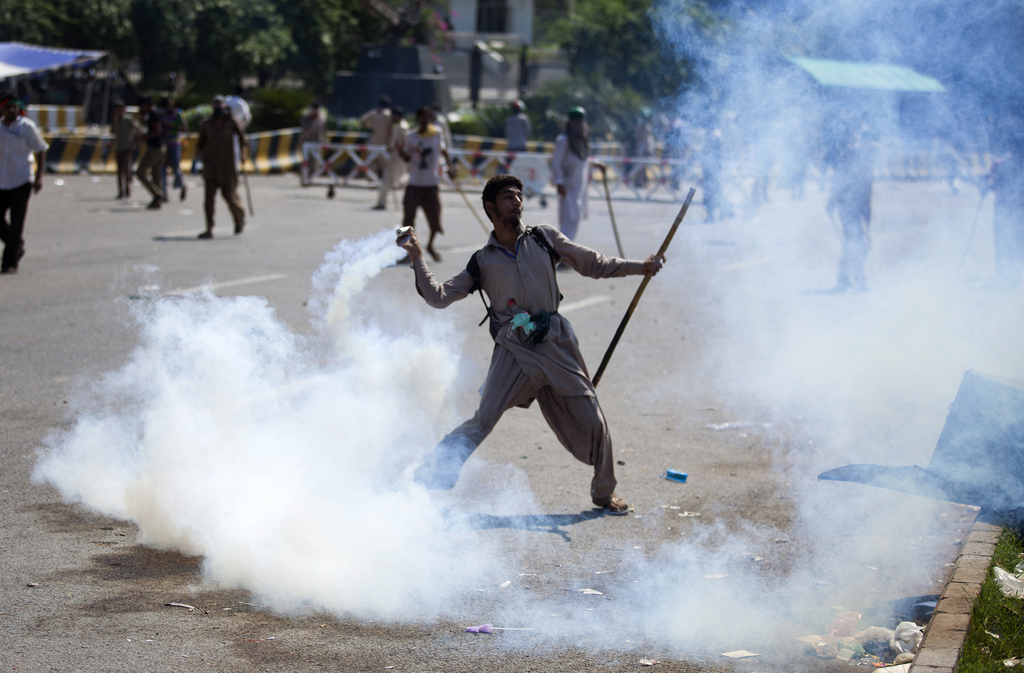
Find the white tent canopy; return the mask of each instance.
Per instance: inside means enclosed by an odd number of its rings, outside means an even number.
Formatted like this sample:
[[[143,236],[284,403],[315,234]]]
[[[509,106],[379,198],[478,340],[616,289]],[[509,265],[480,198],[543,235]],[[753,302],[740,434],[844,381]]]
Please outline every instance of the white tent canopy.
[[[86,68],[92,65],[105,56],[108,52],[51,48],[15,42],[0,42],[0,79],[44,72],[66,67]]]

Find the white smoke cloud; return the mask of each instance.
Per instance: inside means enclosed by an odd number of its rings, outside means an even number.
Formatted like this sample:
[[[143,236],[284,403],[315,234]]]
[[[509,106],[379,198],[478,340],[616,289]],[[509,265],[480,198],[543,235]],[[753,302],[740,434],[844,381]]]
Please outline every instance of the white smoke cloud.
[[[411,466],[437,439],[433,429],[456,379],[458,339],[440,322],[395,336],[375,327],[372,315],[352,315],[351,303],[371,279],[400,255],[389,231],[365,240],[341,243],[329,255],[315,278],[316,333],[298,336],[277,320],[266,300],[258,297],[218,297],[209,292],[130,303],[141,342],[124,366],[97,381],[70,431],[53,434],[34,476],[57,487],[65,498],[138,525],[141,543],[203,557],[203,576],[251,590],[272,609],[285,613],[311,608],[364,617],[406,617],[415,611],[444,610],[449,600],[502,562],[478,536],[472,536],[410,479]]]

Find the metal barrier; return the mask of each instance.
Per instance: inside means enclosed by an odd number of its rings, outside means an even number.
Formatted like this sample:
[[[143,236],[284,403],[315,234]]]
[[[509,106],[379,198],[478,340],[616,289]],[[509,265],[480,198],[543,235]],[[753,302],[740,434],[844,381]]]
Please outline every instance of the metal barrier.
[[[684,161],[665,159],[652,159],[612,156],[594,156],[607,166],[608,191],[616,198],[676,201],[682,197],[683,185],[700,178]],[[374,188],[380,187],[380,179],[370,166],[376,157],[388,157],[385,146],[306,143],[303,147],[301,178],[303,186],[319,186],[328,188],[328,195],[333,195],[334,187],[359,185]],[[448,150],[460,184],[482,186],[489,178],[502,173],[511,173],[522,179],[528,196],[555,192],[550,183],[549,155],[542,153],[517,153],[475,149],[469,150]],[[588,188],[592,196],[604,198],[604,186],[600,171],[592,169]],[[441,186],[450,186],[448,179],[444,176]]]

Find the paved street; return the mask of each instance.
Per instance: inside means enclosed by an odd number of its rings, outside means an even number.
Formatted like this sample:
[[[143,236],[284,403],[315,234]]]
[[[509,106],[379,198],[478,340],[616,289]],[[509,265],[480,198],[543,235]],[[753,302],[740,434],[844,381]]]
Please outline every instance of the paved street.
[[[830,294],[840,246],[816,183],[799,202],[780,191],[756,212],[734,191],[734,213],[726,221],[705,225],[699,194],[671,247],[666,268],[649,284],[597,390],[615,442],[619,493],[635,507],[629,517],[600,517],[588,501],[589,470],[560,447],[536,408],[510,411],[469,462],[455,490],[430,494],[409,483],[406,468],[472,410],[493,348],[475,295],[441,312],[425,306],[385,238],[400,223],[400,213],[374,211],[371,190],[300,188],[297,176],[250,176],[255,214],[242,236],[233,236],[227,207],[219,199],[214,241],[195,240],[203,225],[201,180],[191,175],[188,199],[151,212],[140,184],[132,201],[116,201],[113,176],[47,175],[43,191],[30,201],[22,269],[0,283],[0,671],[636,671],[657,660],[657,670],[837,671],[847,665],[807,655],[797,636],[824,632],[840,606],[873,617],[891,600],[939,592],[974,511],[863,486],[815,480],[820,471],[851,463],[926,464],[966,369],[1024,379],[1022,293],[986,290],[992,266],[991,205],[968,186],[955,195],[941,183],[882,183],[875,188],[867,294]],[[592,280],[560,271],[563,305],[593,373],[641,279]],[[627,257],[642,258],[657,250],[681,204],[619,201],[612,204]],[[446,192],[436,276],[448,279],[486,237],[458,193]],[[616,250],[605,201],[593,198],[579,241],[610,255]],[[554,221],[557,211],[529,200],[526,223]],[[689,473],[685,484],[661,478],[669,468]],[[466,634],[465,626],[497,626],[494,634]],[[759,655],[747,659],[722,656],[740,649]],[[478,189],[466,191],[479,210]]]

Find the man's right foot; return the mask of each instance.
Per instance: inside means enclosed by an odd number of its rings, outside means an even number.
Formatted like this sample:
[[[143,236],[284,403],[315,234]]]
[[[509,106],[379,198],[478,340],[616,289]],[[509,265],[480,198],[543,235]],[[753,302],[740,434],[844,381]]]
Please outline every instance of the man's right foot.
[[[607,501],[599,504],[595,502],[602,510],[606,514],[616,516],[620,516],[627,515],[630,510],[630,505],[620,498],[618,495],[612,494]]]
[[[199,239],[212,239],[213,237],[212,231],[206,231],[201,233],[196,237]]]
[[[147,209],[153,210],[157,210],[161,208],[162,203],[163,199],[161,196],[158,196],[153,199],[147,207]]]

